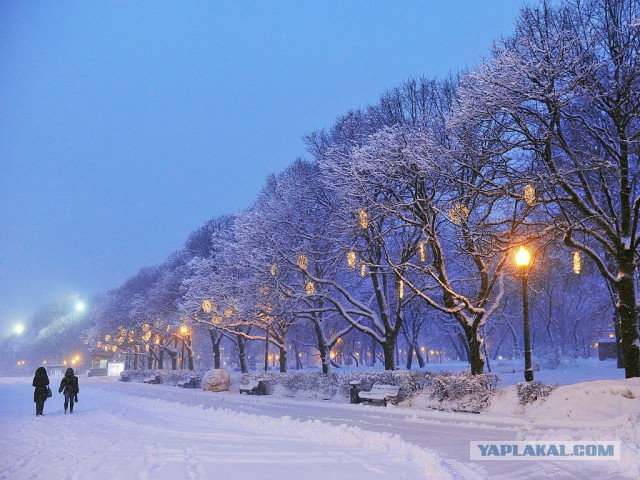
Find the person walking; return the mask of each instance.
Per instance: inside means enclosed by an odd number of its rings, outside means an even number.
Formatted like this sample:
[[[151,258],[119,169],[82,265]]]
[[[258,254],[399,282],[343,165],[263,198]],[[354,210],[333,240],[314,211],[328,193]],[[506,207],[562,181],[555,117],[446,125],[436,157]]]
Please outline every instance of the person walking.
[[[78,402],[77,394],[79,393],[78,377],[74,375],[74,372],[72,368],[67,368],[65,375],[61,381],[59,389],[59,393],[63,393],[65,397],[64,408],[65,415],[67,412],[68,407],[69,409],[69,413],[73,413],[74,402]]]
[[[34,401],[36,404],[36,416],[42,416],[43,412],[44,404],[48,396],[48,392],[49,380],[46,369],[42,366],[37,368],[32,384],[33,387],[35,387],[34,394]]]

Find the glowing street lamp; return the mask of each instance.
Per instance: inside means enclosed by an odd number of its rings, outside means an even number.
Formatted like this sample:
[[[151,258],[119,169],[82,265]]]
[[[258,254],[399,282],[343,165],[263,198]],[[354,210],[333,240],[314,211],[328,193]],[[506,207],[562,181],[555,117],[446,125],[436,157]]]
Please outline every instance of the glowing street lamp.
[[[191,348],[190,332],[188,327],[185,323],[180,326],[179,332],[181,336],[182,345],[181,356],[181,369],[185,368],[184,364],[185,352],[185,343],[189,341],[189,348]],[[192,360],[191,353],[190,349],[188,353],[189,359],[188,357],[189,363],[189,369],[193,370]]]
[[[516,251],[515,258],[516,265],[521,268],[526,267],[530,264],[531,260],[531,253],[524,246],[520,246],[520,248]]]
[[[528,275],[530,271],[529,266],[531,262],[531,254],[524,246],[520,246],[515,255],[515,262],[521,273],[522,288],[523,306],[524,340],[524,346],[525,350],[524,354],[525,360],[525,364],[524,377],[527,382],[533,381],[534,378],[531,359],[531,350],[529,324],[528,293]]]

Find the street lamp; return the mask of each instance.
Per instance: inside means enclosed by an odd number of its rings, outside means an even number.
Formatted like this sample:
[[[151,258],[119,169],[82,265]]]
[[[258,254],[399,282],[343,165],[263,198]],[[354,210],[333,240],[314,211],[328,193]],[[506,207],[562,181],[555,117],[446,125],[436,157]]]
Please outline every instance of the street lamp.
[[[524,339],[524,350],[525,364],[524,377],[527,382],[533,381],[534,377],[531,360],[531,351],[529,325],[528,296],[528,275],[530,270],[529,266],[531,262],[531,254],[524,246],[520,246],[515,255],[515,262],[521,272],[523,307]]]
[[[183,324],[180,328],[181,339],[182,341],[181,361],[181,365],[180,369],[185,369],[184,365],[185,345],[185,338],[188,333],[188,328],[187,326]]]

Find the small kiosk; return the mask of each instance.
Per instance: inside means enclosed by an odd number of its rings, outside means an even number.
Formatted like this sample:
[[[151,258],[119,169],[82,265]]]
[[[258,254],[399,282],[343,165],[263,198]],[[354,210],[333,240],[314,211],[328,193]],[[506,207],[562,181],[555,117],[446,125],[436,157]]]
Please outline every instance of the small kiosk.
[[[615,334],[612,332],[605,332],[598,338],[598,356],[601,361],[608,359],[617,359],[617,348]]]

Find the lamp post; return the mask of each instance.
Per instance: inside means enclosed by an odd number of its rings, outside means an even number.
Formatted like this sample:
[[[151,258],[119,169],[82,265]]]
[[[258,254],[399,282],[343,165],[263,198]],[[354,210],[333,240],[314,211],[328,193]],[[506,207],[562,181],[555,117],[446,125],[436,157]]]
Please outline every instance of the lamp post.
[[[183,324],[180,328],[181,337],[182,341],[181,362],[181,366],[180,368],[181,370],[185,368],[184,366],[185,346],[185,338],[188,333],[188,328],[187,326]]]
[[[525,364],[524,377],[527,382],[533,381],[534,378],[531,359],[530,331],[529,322],[528,295],[528,275],[530,271],[529,266],[531,262],[531,253],[522,245],[517,251],[515,255],[515,261],[521,273],[522,288],[523,306],[524,341],[524,352]]]

